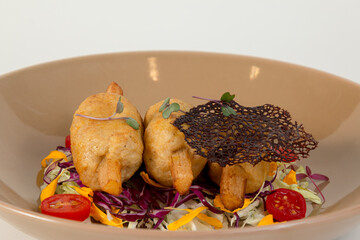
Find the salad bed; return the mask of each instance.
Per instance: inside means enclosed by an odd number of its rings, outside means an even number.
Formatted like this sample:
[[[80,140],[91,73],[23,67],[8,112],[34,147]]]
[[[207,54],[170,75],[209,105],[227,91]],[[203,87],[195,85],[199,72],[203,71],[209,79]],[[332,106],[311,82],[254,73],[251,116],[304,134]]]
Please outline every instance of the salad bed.
[[[82,183],[73,164],[69,138],[67,138],[65,147],[60,146],[41,161],[44,174],[40,197],[42,213],[57,216],[45,210],[50,206],[44,206],[45,199],[58,198],[68,198],[69,194],[83,196],[89,200],[89,212],[86,219],[115,227],[156,229],[163,230],[207,230],[251,226],[262,226],[302,218],[306,216],[306,204],[315,204],[318,208],[324,203],[325,199],[316,183],[320,181],[330,181],[326,176],[312,173],[309,167],[304,167],[293,163],[285,163],[275,162],[271,163],[269,174],[259,190],[250,194],[246,194],[244,206],[233,211],[226,210],[221,201],[218,188],[205,177],[200,177],[190,188],[189,194],[181,195],[172,188],[165,187],[152,180],[145,172],[141,170],[123,185],[123,192],[116,196],[101,191],[93,191]],[[71,205],[70,211],[74,211],[79,205],[76,201],[54,204],[49,207],[59,211],[69,211],[64,208]],[[65,214],[64,218],[82,221],[85,219],[73,219]]]

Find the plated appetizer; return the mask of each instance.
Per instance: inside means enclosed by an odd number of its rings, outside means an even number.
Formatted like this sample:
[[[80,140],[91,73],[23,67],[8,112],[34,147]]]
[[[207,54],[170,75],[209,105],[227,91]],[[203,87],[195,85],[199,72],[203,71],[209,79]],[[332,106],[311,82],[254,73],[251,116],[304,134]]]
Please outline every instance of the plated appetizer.
[[[298,165],[297,160],[308,157],[311,150],[315,149],[318,143],[300,124],[293,122],[289,113],[283,109],[269,104],[257,107],[243,107],[233,100],[235,96],[228,93],[223,94],[220,100],[205,99],[208,103],[194,107],[180,100],[168,98],[151,106],[148,110],[143,121],[136,109],[122,94],[122,89],[113,82],[106,92],[91,96],[81,103],[75,114],[65,146],[52,151],[42,162],[44,174],[40,197],[41,203],[41,211],[45,214],[81,221],[88,219],[110,226],[132,228],[147,228],[165,230],[206,230],[250,226],[260,226],[303,218],[308,214],[306,202],[321,205],[325,200],[315,181],[329,181],[326,176],[311,173],[310,168]]]

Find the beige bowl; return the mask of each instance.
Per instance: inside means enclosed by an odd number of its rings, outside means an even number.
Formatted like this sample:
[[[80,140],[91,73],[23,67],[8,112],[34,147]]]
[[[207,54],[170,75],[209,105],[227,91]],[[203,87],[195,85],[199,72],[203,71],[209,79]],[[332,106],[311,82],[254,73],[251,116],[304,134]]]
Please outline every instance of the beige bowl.
[[[326,73],[290,64],[257,58],[231,55],[188,52],[134,52],[88,56],[38,65],[4,75],[0,77],[0,164],[0,216],[14,226],[27,234],[40,239],[147,239],[269,239],[333,239],[359,224],[360,216],[360,86],[354,83]],[[317,214],[304,219],[270,226],[205,232],[162,232],[155,230],[128,230],[99,225],[81,223],[45,216],[38,212],[38,203],[39,189],[36,181],[41,159],[58,145],[63,145],[64,138],[68,133],[73,113],[81,101],[89,95],[105,90],[110,81],[116,81],[123,87],[126,97],[130,99],[142,114],[152,104],[168,97],[176,97],[195,104],[204,103],[192,98],[193,95],[218,99],[224,91],[229,91],[236,94],[236,100],[243,105],[253,106],[271,103],[289,110],[295,120],[304,124],[306,130],[312,133],[320,142],[318,149],[311,153],[311,157],[301,163],[310,165],[313,171],[325,174],[330,177],[330,182],[324,191],[326,202]]]

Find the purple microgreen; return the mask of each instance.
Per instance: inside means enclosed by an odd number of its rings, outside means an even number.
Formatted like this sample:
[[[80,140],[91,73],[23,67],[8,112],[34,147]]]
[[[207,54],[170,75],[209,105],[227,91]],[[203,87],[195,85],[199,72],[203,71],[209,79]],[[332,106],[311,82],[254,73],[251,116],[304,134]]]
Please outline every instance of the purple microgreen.
[[[311,176],[312,173],[310,168],[307,166],[306,167],[306,172],[308,176]]]
[[[329,178],[327,176],[320,174],[314,174],[310,175],[311,178],[315,180],[329,181]]]
[[[121,101],[121,97],[120,95],[117,105],[116,110],[111,116],[107,117],[94,117],[76,113],[75,116],[77,116],[94,120],[104,121],[111,120],[126,120],[126,123],[130,126],[136,130],[139,129],[139,123],[134,119],[130,117],[115,117],[116,114],[119,113],[123,112],[124,107],[122,102]]]
[[[298,181],[306,178],[307,176],[308,178],[308,175],[303,173],[298,173],[300,174],[296,174],[296,180]]]
[[[316,184],[314,180],[327,181],[329,181],[329,178],[327,176],[320,174],[314,173],[316,174],[312,174],[310,167],[306,166],[306,174],[302,173],[298,174],[296,174],[296,179],[299,180],[306,179],[304,178],[308,177],[315,187],[322,197],[325,203],[325,198],[317,184]]]
[[[85,115],[79,114],[74,114],[77,116],[86,118],[90,119],[103,121],[108,120],[126,120],[126,123],[130,126],[136,130],[138,130],[140,125],[139,124],[136,120],[130,117],[113,117],[117,114],[115,112],[112,116],[103,118],[93,117]]]
[[[196,96],[192,96],[192,97],[197,99],[204,100],[217,103],[221,105],[222,105],[222,102],[220,100],[205,98]]]
[[[116,113],[122,113],[124,108],[124,106],[122,102],[121,101],[121,96],[120,96],[118,101],[116,109]]]
[[[221,101],[226,102],[231,102],[235,97],[234,93],[232,96],[229,92],[225,92],[221,97]]]
[[[310,176],[309,178],[316,188],[321,195],[325,203],[325,200],[326,202],[325,198],[320,189],[318,186]]]
[[[113,117],[117,114],[115,113],[108,117],[102,117],[104,118],[98,117],[94,117],[81,114],[77,114],[79,113],[75,114],[77,116],[87,118],[87,119],[98,120],[102,121],[111,120],[123,119],[123,117],[119,118],[115,118]]]

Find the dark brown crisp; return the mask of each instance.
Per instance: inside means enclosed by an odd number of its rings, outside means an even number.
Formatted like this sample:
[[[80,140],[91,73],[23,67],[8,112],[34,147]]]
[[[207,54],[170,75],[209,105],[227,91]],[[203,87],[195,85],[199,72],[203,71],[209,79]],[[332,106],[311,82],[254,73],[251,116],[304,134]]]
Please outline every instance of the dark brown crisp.
[[[224,102],[215,102],[211,101],[207,103],[193,108],[185,114],[177,118],[173,123],[180,131],[184,133],[186,142],[201,156],[206,158],[211,162],[216,162],[222,166],[248,162],[255,165],[261,161],[279,162],[290,162],[300,158],[305,158],[309,156],[309,152],[317,147],[318,143],[311,134],[306,132],[301,124],[291,122],[291,117],[288,111],[276,106],[270,104],[254,107],[245,107],[240,105],[234,101],[228,103]],[[229,106],[235,110],[237,115],[225,116],[221,110],[221,106]]]

